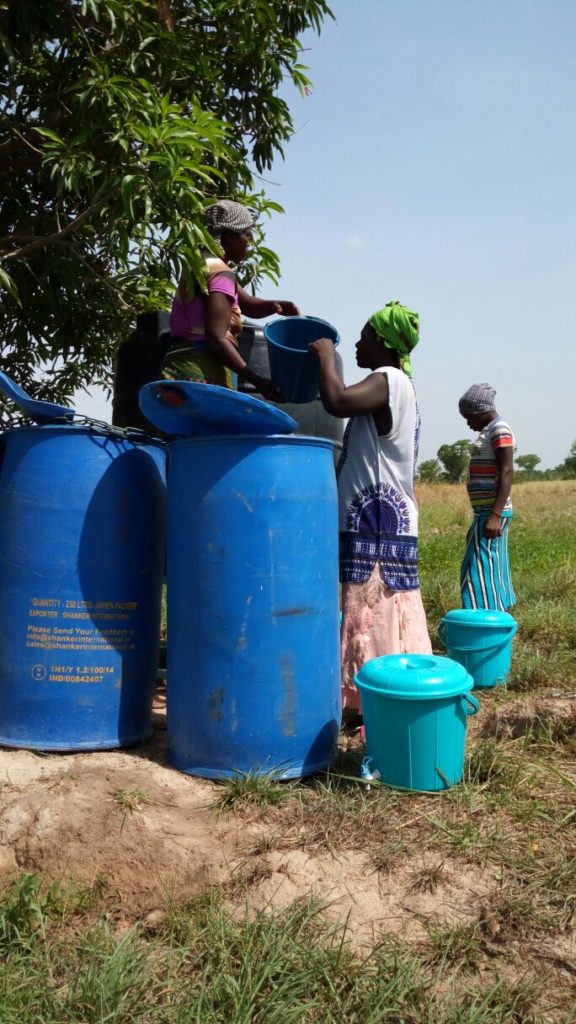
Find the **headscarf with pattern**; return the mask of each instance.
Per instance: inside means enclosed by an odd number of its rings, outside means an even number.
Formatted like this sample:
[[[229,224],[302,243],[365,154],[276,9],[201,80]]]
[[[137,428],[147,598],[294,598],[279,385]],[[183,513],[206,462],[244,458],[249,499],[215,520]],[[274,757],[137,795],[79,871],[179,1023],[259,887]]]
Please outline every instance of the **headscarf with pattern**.
[[[472,385],[459,400],[459,411],[463,416],[495,411],[495,401],[496,389],[486,383]]]
[[[392,348],[398,352],[401,369],[411,378],[412,372],[410,353],[419,342],[419,315],[396,301],[391,301],[383,308],[371,316],[368,321],[373,328],[377,336],[387,348]]]
[[[221,200],[206,209],[204,216],[205,223],[212,236],[219,242],[223,231],[229,231],[241,234],[254,226],[254,220],[249,210],[239,203],[229,200]]]

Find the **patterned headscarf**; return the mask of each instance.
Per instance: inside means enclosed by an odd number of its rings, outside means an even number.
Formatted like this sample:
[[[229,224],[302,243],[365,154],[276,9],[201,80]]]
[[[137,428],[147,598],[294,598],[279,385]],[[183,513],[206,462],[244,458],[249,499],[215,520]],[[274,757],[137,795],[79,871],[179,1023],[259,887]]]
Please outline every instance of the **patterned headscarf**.
[[[223,231],[241,233],[253,227],[254,221],[250,211],[239,203],[229,200],[221,200],[206,209],[204,217],[206,225],[211,234],[219,242]]]
[[[490,385],[486,383],[472,385],[459,400],[459,410],[462,415],[470,415],[493,411],[495,411],[494,399],[497,391]]]
[[[388,302],[385,307],[370,317],[368,321],[373,328],[378,338],[384,343],[385,347],[394,349],[398,352],[401,369],[409,376],[413,374],[409,354],[419,342],[419,315],[415,312],[402,305],[398,301]]]

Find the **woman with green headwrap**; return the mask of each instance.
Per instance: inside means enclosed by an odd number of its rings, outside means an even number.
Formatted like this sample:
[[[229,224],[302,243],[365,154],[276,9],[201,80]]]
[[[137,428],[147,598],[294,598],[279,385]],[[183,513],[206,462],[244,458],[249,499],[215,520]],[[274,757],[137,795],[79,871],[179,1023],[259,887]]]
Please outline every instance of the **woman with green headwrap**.
[[[319,339],[309,347],[320,363],[320,396],[327,411],[336,417],[349,417],[338,472],[340,551],[340,578],[342,585],[342,618],[341,644],[344,721],[353,723],[360,715],[359,697],[353,678],[361,666],[373,657],[395,653],[432,653],[418,578],[418,512],[414,492],[414,478],[418,449],[420,419],[411,374],[410,354],[419,341],[419,315],[397,302],[391,302],[372,316],[364,326],[356,346],[356,364],[372,371],[364,380],[346,388],[336,370],[334,345],[327,339]]]

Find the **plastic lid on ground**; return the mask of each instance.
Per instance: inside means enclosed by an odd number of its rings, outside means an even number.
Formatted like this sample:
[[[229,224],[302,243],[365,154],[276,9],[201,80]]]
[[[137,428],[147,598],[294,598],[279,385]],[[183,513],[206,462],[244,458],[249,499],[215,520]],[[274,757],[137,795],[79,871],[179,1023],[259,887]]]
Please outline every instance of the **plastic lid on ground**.
[[[398,654],[378,657],[366,662],[355,676],[355,681],[360,690],[368,689],[386,696],[410,700],[441,699],[462,694],[471,690],[473,686],[473,679],[462,665],[452,659],[433,655],[411,654]]]
[[[507,612],[487,609],[454,609],[446,612],[441,621],[481,628],[488,626],[496,626],[501,628],[507,626],[516,626],[516,621],[512,615]]]
[[[220,386],[187,381],[162,380],[147,384],[139,392],[139,402],[142,413],[155,426],[167,434],[183,437],[244,434],[264,435],[293,433],[297,427],[296,421],[285,412],[257,398]]]

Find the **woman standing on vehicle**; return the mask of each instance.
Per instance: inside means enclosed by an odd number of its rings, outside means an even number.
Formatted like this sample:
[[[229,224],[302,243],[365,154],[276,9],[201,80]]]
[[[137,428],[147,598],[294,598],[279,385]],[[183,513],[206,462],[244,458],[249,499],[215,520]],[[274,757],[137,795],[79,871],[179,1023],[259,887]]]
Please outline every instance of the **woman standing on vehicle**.
[[[249,295],[236,281],[236,269],[246,257],[250,244],[254,222],[250,211],[240,204],[229,200],[221,200],[208,208],[205,215],[206,228],[222,249],[222,257],[205,252],[205,291],[199,287],[192,295],[181,280],[173,302],[170,320],[171,342],[161,370],[166,379],[202,382],[235,389],[237,374],[252,383],[263,397],[278,400],[278,391],[271,381],[256,374],[248,366],[238,350],[237,338],[242,328],[241,312],[258,319],[276,314],[287,316],[299,314],[298,308],[290,301],[265,300]]]

